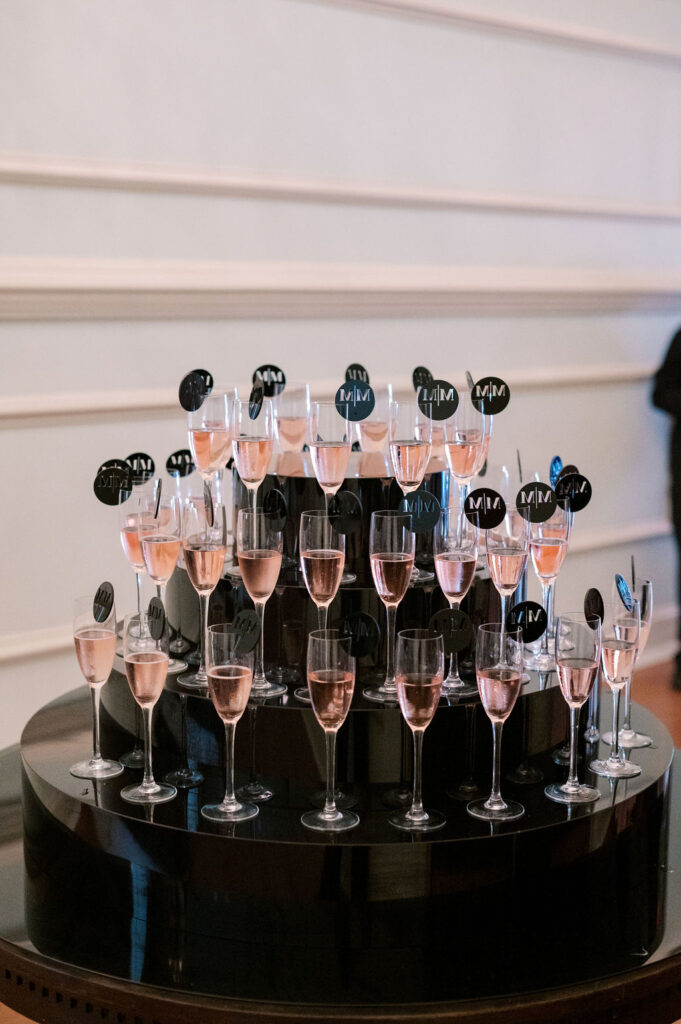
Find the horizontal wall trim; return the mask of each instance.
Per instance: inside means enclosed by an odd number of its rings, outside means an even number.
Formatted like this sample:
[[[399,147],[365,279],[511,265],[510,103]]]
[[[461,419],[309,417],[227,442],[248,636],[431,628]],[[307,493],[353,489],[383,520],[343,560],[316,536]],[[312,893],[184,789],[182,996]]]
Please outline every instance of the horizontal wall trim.
[[[72,649],[73,641],[72,625],[66,624],[56,627],[7,633],[0,639],[0,664],[60,653]],[[662,519],[625,524],[607,530],[594,529],[577,536],[571,544],[571,553],[601,551],[606,548],[645,542],[667,536],[671,531],[671,525]],[[678,618],[678,609],[675,604],[659,608],[655,613],[655,619],[658,626],[670,619]]]
[[[62,416],[97,415],[140,412],[164,414],[178,411],[178,394],[175,386],[151,389],[116,389],[68,392],[53,391],[41,393],[12,394],[0,397],[0,424],[9,425],[14,421],[26,419],[51,421]],[[516,370],[505,371],[495,367],[514,392],[554,391],[559,389],[648,384],[655,369],[654,364],[631,364],[607,363],[588,366],[562,366],[526,368],[520,373]],[[311,391],[314,398],[327,398],[335,392],[338,382],[335,377],[311,382]],[[394,392],[410,394],[412,390],[411,380],[406,376],[393,377]],[[464,381],[451,374],[452,381],[458,386],[464,386]]]
[[[681,68],[681,49],[582,25],[546,20],[505,12],[501,13],[483,12],[472,6],[444,0],[312,0],[312,2],[395,16],[405,16],[438,23],[446,27],[490,32],[598,52],[608,55],[642,60]]]
[[[141,259],[49,259],[0,257],[0,320],[27,320],[262,319],[477,316],[681,311],[681,271],[630,271],[611,269],[530,267],[482,267],[435,265],[381,265],[298,263],[251,263]]]
[[[73,157],[55,157],[46,155],[0,153],[0,183],[44,187],[60,187],[213,197],[259,199],[313,203],[405,208],[456,209],[493,213],[677,222],[681,220],[681,206],[628,201],[615,202],[597,199],[507,192],[488,192],[462,188],[328,181],[306,177],[270,176],[158,164],[103,161]]]

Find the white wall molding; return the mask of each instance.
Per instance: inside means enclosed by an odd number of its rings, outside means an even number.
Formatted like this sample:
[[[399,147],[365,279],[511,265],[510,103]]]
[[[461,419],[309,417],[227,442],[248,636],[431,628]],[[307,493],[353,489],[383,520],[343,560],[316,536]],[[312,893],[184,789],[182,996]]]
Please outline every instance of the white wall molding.
[[[502,13],[483,12],[469,5],[444,0],[311,0],[316,3],[360,10],[383,15],[410,17],[437,23],[445,27],[488,32],[588,50],[612,56],[637,59],[681,69],[681,50],[677,47],[671,47],[637,38],[577,24],[546,20],[506,12]]]
[[[26,660],[54,654],[73,649],[73,628],[70,623],[65,625],[41,629],[18,631],[0,636],[0,664]]]
[[[6,427],[17,421],[27,420],[52,422],[63,416],[91,416],[140,412],[164,415],[178,411],[178,389],[165,387],[152,389],[115,389],[69,392],[53,391],[0,396],[0,424]],[[514,393],[591,387],[647,385],[655,370],[654,364],[632,364],[606,363],[587,366],[563,366],[526,368],[520,374],[517,370],[499,371]],[[314,398],[325,399],[335,392],[338,382],[335,377],[311,382],[311,391]],[[393,377],[394,393],[412,394],[412,381],[406,376]],[[451,377],[456,386],[464,386],[464,381]]]
[[[255,319],[528,315],[663,311],[681,311],[681,271],[631,271],[583,268],[434,266],[282,263],[277,264],[204,261],[8,258],[0,258],[0,320],[135,320],[251,318]]]
[[[681,206],[643,203],[638,201],[614,202],[600,199],[502,192],[485,192],[462,188],[433,187],[330,181],[300,177],[266,176],[252,172],[215,171],[206,169],[159,164],[127,163],[35,154],[0,153],[0,184],[75,188],[200,196],[405,208],[459,209],[483,212],[587,218],[681,222]]]

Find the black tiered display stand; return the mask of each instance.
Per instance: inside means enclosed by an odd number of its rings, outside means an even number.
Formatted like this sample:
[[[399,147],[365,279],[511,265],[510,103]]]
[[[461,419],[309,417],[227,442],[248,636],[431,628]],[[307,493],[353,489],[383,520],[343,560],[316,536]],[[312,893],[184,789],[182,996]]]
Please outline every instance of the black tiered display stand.
[[[0,998],[43,1021],[106,1020],[124,1024],[236,1021],[575,1021],[669,1022],[681,1014],[679,987],[681,929],[673,911],[681,895],[666,858],[672,742],[662,723],[636,706],[636,725],[656,738],[654,746],[633,753],[644,769],[639,777],[620,784],[592,778],[602,795],[596,804],[569,809],[545,799],[544,784],[566,777],[551,755],[566,734],[566,709],[553,675],[531,676],[505,729],[502,768],[504,776],[526,760],[545,774],[543,782],[522,786],[504,782],[502,791],[526,805],[523,819],[495,827],[470,817],[456,791],[471,769],[482,791],[489,791],[492,730],[477,700],[441,705],[426,734],[424,752],[425,800],[447,816],[446,828],[420,837],[397,831],[387,821],[392,802],[411,774],[399,710],[365,702],[361,686],[382,673],[383,613],[367,576],[365,535],[347,559],[358,580],[339,592],[330,619],[339,621],[360,612],[379,625],[379,640],[359,658],[355,699],[339,738],[338,780],[356,802],[360,825],[333,838],[307,831],[299,822],[323,779],[323,735],[311,709],[291,696],[303,668],[303,637],[314,624],[314,608],[293,568],[283,574],[266,612],[266,661],[289,685],[289,694],[245,714],[237,730],[237,782],[248,778],[254,716],[257,770],[275,794],[255,819],[233,827],[215,826],[201,818],[200,806],[222,797],[223,729],[207,697],[187,695],[187,754],[206,777],[203,784],[151,809],[124,803],[119,792],[137,773],[100,783],[73,778],[67,768],[86,753],[90,740],[90,702],[85,687],[43,708],[27,725],[21,743],[25,875],[16,841],[18,754],[9,752],[0,765],[5,832],[0,851]],[[114,758],[130,747],[136,717],[120,660],[103,696],[103,754]],[[182,761],[179,688],[171,678],[154,713],[154,770],[159,778]],[[428,584],[410,589],[400,612],[403,623],[425,622],[443,603],[438,589]],[[222,580],[212,602],[213,616],[220,621],[249,602],[237,578]],[[195,615],[193,592],[179,569],[168,598],[171,618],[180,611],[184,630]],[[484,577],[471,590],[466,608],[474,622],[494,616],[496,596]],[[284,490],[289,509],[309,500],[309,478],[278,475],[267,483]],[[375,480],[373,502],[390,499],[386,486]],[[366,484],[349,481],[365,508]],[[599,748],[582,748],[582,771]],[[433,473],[428,486],[443,488],[442,475]],[[295,533],[287,539],[294,557]]]

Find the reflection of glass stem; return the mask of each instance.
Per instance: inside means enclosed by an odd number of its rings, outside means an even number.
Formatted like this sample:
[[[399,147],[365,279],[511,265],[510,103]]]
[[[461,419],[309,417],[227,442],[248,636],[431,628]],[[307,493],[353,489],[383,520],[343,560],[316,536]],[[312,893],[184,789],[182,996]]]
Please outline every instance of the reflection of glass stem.
[[[465,768],[466,776],[462,785],[477,788],[474,777],[475,769],[475,750],[476,728],[475,713],[476,715],[476,705],[472,703],[465,704],[467,741],[466,760]]]
[[[398,789],[398,798],[410,795],[410,789],[408,776],[410,761],[410,732],[403,718],[401,716],[401,750],[400,773],[400,781]]]
[[[256,771],[256,734],[257,712],[257,706],[253,705],[249,710],[250,748],[250,770],[249,787],[256,787],[258,783]]]
[[[187,696],[184,694],[180,694],[181,728],[181,751],[182,763],[179,772],[185,773],[189,773],[188,754],[187,727]]]

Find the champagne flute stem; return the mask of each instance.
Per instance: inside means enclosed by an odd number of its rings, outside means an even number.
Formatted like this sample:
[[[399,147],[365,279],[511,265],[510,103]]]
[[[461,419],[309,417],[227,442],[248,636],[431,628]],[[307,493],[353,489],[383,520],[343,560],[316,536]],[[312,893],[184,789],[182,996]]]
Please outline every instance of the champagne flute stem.
[[[619,716],[620,696],[621,691],[618,687],[613,693],[613,715],[612,738],[612,744],[610,756],[611,760],[620,760],[618,729]]]
[[[318,612],[318,626],[319,630],[324,630],[327,628],[328,606],[318,606],[317,610]]]
[[[265,602],[255,602],[255,607],[260,623],[260,634],[256,650],[256,662],[254,676],[254,681],[258,682],[261,687],[265,684],[263,653],[264,631],[264,618]]]
[[[500,795],[500,762],[501,738],[503,726],[503,722],[492,721],[493,741],[493,765],[492,788],[490,795],[486,804],[487,808],[498,809],[506,807]]]
[[[206,668],[206,641],[208,625],[208,613],[210,594],[199,594],[200,610],[200,633],[199,637],[200,647],[200,663],[196,675],[197,679],[207,681]]]
[[[144,752],[145,756],[144,775],[142,784],[142,788],[146,789],[153,788],[155,784],[152,769],[152,707],[143,707],[142,710],[144,730]]]
[[[507,599],[506,595],[500,594],[500,608],[501,626],[500,635],[503,636],[506,630],[505,620],[506,620]]]
[[[335,818],[338,814],[335,802],[335,765],[336,731],[325,731],[326,747],[326,796],[323,814],[324,818]]]
[[[622,728],[624,732],[631,732],[631,684],[632,682],[631,677],[627,681],[624,690],[624,719]]]
[[[226,778],[226,787],[222,805],[227,810],[231,810],[237,802],[234,792],[234,755],[235,733],[235,722],[225,722],[226,758],[225,768]]]
[[[446,682],[450,684],[459,684],[462,682],[459,674],[458,663],[458,651],[454,650],[450,657],[450,665]],[[458,610],[459,602],[454,601],[450,603],[450,610]]]
[[[425,814],[422,799],[422,749],[424,732],[421,730],[414,730],[414,776],[412,805],[409,812],[409,816],[413,818],[423,818]]]
[[[252,512],[255,513],[257,508],[257,486],[250,490],[251,500]]]
[[[542,636],[541,645],[541,656],[549,656],[549,636],[551,632],[552,620],[552,592],[553,588],[552,583],[546,583],[542,581],[542,604],[547,616],[547,626]]]
[[[215,477],[215,496],[216,503],[222,503],[222,470],[219,471],[215,471],[214,475]]]
[[[464,507],[465,502],[468,492],[468,482],[457,481],[458,485],[459,499],[460,508]]]
[[[387,617],[386,678],[384,685],[389,690],[396,691],[395,670],[394,666],[395,646],[396,605],[389,605],[386,607]]]
[[[141,572],[135,572],[136,581],[137,603],[137,613],[140,618],[140,623],[142,620],[141,618],[142,614],[141,599],[142,589]]]
[[[579,708],[570,706],[570,755],[569,774],[566,787],[571,789],[578,788],[579,784],[577,776],[577,750],[578,736],[579,714]]]
[[[100,740],[100,700],[102,684],[90,685],[91,697],[93,725],[93,760],[97,761],[101,761]]]
[[[257,712],[257,706],[253,705],[249,710],[250,742],[250,775],[249,784],[254,787],[258,783],[256,771],[256,734]]]

